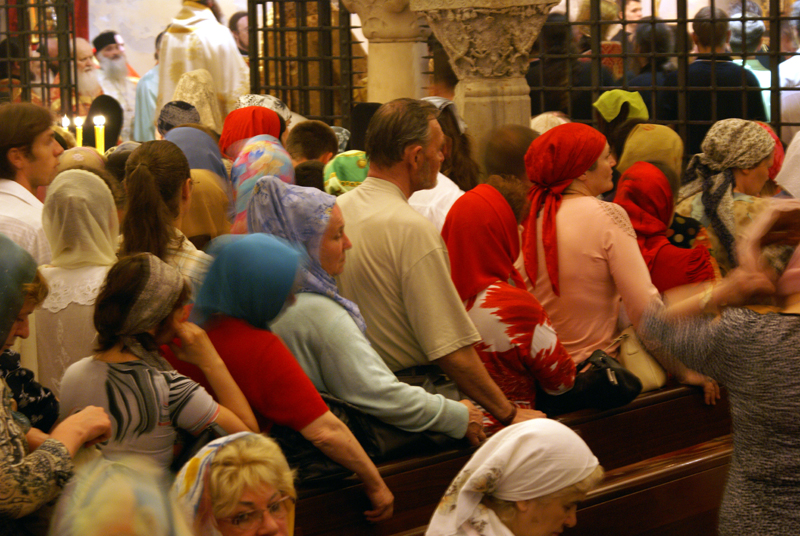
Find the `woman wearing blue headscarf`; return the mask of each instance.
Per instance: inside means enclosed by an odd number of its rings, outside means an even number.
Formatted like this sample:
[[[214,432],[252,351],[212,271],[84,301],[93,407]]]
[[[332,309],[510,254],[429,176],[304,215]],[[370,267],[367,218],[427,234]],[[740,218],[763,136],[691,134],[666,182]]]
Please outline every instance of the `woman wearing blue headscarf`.
[[[275,235],[303,246],[310,257],[295,305],[277,320],[272,327],[290,349],[317,389],[334,395],[387,423],[412,432],[430,431],[443,433],[454,438],[467,437],[476,444],[482,435],[481,415],[469,401],[457,402],[399,381],[370,345],[365,335],[366,325],[357,305],[339,294],[334,277],[344,270],[345,254],[352,246],[344,231],[344,221],[335,197],[315,189],[286,184],[276,177],[264,177],[257,182],[248,210],[248,231]]]
[[[216,257],[199,292],[192,315],[203,327],[254,411],[262,431],[268,431],[272,424],[287,426],[299,432],[333,460],[353,471],[363,480],[374,509],[365,514],[371,520],[380,520],[391,517],[393,498],[374,465],[346,426],[331,413],[292,355],[277,336],[269,330],[269,325],[287,304],[291,304],[305,260],[305,254],[276,238],[261,233],[240,237],[224,237],[212,244],[210,250]],[[203,376],[197,369],[175,359],[167,353],[166,358],[180,371],[202,384]]]

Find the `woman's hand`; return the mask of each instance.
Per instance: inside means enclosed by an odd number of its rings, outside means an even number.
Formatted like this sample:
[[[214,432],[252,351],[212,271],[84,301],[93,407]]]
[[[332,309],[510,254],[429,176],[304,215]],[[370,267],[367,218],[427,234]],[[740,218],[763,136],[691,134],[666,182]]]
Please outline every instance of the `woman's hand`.
[[[468,408],[469,413],[467,430],[465,436],[469,441],[472,446],[478,446],[487,439],[483,426],[483,413],[475,407],[471,401],[464,399],[459,402],[463,404]]]
[[[181,322],[175,321],[174,328],[177,336],[181,342],[181,346],[178,346],[173,343],[168,344],[176,357],[182,361],[201,367],[217,363],[221,359],[205,331],[194,323],[188,322]]]
[[[719,386],[715,380],[696,371],[687,368],[679,380],[682,384],[695,386],[703,388],[704,393],[704,397],[706,405],[715,405],[717,400],[720,399],[720,390]]]
[[[512,424],[514,424],[537,418],[547,418],[546,414],[540,411],[532,409],[527,409],[519,408],[515,417]]]
[[[111,422],[104,409],[96,406],[88,406],[82,410],[71,415],[54,428],[50,435],[51,438],[62,442],[67,448],[73,457],[80,447],[89,447],[107,440],[111,437]]]
[[[373,522],[379,522],[391,518],[393,514],[394,496],[381,479],[381,486],[373,490],[367,489],[366,493],[374,509],[364,512],[364,514],[368,521]]]

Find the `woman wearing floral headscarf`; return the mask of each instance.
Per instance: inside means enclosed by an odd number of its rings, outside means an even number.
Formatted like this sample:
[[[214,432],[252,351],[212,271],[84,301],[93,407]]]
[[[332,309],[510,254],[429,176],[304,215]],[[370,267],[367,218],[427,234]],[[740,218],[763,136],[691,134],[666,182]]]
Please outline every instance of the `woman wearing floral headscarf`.
[[[294,304],[272,325],[275,331],[287,345],[319,391],[331,393],[383,421],[408,431],[418,432],[425,431],[440,432],[455,438],[467,436],[476,441],[481,431],[479,414],[469,402],[461,403],[428,393],[423,389],[400,382],[370,345],[364,334],[366,325],[357,305],[339,294],[334,277],[343,271],[346,251],[352,247],[344,231],[344,221],[335,197],[313,189],[287,185],[275,177],[260,178],[248,211],[248,226],[250,231],[268,233],[302,245],[308,253],[310,260],[303,272],[303,282]],[[474,410],[473,420],[468,410]]]
[[[235,217],[231,230],[231,234],[242,234],[247,232],[247,208],[253,193],[254,187],[259,179],[268,176],[275,176],[285,183],[294,184],[294,168],[289,154],[276,139],[268,135],[261,135],[249,139],[234,162],[231,175],[235,202]]]
[[[488,440],[472,457],[452,482],[439,504],[426,531],[426,536],[550,536],[576,524],[576,505],[603,479],[603,470],[589,448],[577,434],[559,422],[547,419],[536,419],[506,427]]]
[[[192,520],[196,536],[238,536],[244,534],[268,534],[274,536],[292,536],[294,531],[296,493],[290,468],[278,445],[271,438],[251,433],[238,433],[211,442],[186,463],[177,476],[171,492]]]
[[[686,177],[694,179],[680,190],[676,213],[696,219],[707,229],[712,248],[711,253],[717,261],[723,275],[738,265],[736,254],[736,241],[757,214],[764,210],[768,202],[757,197],[769,178],[769,171],[774,161],[775,142],[768,132],[756,122],[739,119],[727,119],[715,123],[708,132],[701,146],[703,152],[693,156],[686,171]]]

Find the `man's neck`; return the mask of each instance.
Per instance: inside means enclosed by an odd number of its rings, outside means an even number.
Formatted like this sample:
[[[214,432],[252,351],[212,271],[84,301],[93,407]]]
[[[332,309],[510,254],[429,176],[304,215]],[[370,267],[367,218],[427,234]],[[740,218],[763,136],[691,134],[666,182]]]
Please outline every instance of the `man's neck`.
[[[412,192],[408,173],[404,170],[402,162],[388,168],[384,168],[371,164],[368,170],[368,176],[380,179],[388,182],[398,187],[407,199],[411,196]]]
[[[699,54],[709,55],[713,54],[722,55],[728,55],[731,53],[727,50],[725,44],[717,47],[705,47],[698,44],[697,49]]]

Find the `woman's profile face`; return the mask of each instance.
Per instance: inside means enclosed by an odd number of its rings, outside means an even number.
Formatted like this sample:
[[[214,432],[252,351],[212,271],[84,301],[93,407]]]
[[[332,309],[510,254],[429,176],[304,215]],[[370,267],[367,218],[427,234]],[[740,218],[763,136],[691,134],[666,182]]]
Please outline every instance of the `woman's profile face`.
[[[345,264],[345,252],[353,246],[344,232],[345,223],[341,210],[338,205],[334,205],[331,212],[329,223],[320,243],[319,252],[320,265],[329,275],[334,276],[340,275],[343,272]]]
[[[535,499],[527,501],[517,501],[517,515],[509,527],[515,536],[553,536],[562,533],[565,527],[573,527],[577,524],[576,515],[577,505],[584,498],[583,494],[574,493],[563,497],[559,497],[545,502],[541,502]]]
[[[224,518],[216,518],[216,524],[222,536],[260,536],[264,535],[275,536],[288,536],[287,519],[291,498],[282,494],[270,485],[264,485],[264,487],[257,490],[248,488],[242,494],[233,513],[229,516]]]

